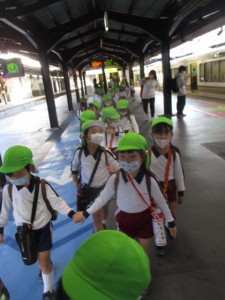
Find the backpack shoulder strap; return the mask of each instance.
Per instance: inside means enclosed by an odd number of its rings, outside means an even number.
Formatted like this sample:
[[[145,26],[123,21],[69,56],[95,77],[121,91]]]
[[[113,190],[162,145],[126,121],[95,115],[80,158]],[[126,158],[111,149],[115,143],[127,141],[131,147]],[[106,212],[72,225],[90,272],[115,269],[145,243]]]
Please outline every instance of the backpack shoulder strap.
[[[106,165],[108,169],[109,167],[108,159],[107,155],[107,151],[106,147],[102,146],[100,146],[100,147],[104,153]]]
[[[83,150],[83,147],[80,147],[76,149],[79,150],[79,153],[78,156],[80,162]]]
[[[115,181],[114,182],[115,194],[117,194],[117,192],[119,181],[119,176],[120,170],[115,173],[116,175]]]
[[[175,146],[171,144],[171,150],[173,158],[173,161],[175,161],[176,157],[176,151],[180,156],[180,152],[179,148],[178,148]]]
[[[32,209],[31,216],[31,227],[33,223],[35,218],[37,206],[39,191],[40,180],[39,177],[35,177],[35,187],[34,196]]]
[[[8,192],[11,202],[13,202],[12,193],[12,184],[10,183],[8,183]]]
[[[55,213],[54,210],[51,205],[47,197],[46,189],[45,180],[46,179],[40,179],[41,189],[43,198],[45,203],[47,207],[47,208],[51,214],[53,217]]]

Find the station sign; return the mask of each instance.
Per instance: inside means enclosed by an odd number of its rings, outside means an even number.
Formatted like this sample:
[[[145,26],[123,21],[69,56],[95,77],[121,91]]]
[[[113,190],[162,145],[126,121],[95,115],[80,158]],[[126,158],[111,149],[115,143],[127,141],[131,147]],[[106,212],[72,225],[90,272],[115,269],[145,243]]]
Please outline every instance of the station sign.
[[[90,65],[92,66],[90,67],[101,67],[102,66],[102,62],[100,61],[92,61]],[[111,66],[112,64],[112,59],[107,59],[104,61],[104,65],[107,66]]]
[[[24,68],[22,64],[21,59],[15,58],[11,59],[4,60],[3,58],[0,62],[1,64],[1,70],[3,74],[3,77],[8,78],[16,77],[20,77],[24,76]]]

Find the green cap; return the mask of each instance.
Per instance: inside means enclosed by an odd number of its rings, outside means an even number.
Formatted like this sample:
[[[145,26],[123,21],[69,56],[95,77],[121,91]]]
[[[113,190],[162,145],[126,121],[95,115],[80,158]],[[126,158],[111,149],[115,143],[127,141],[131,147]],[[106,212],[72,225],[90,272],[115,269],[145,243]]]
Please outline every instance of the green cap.
[[[4,155],[3,162],[3,164],[0,168],[0,173],[12,173],[21,170],[27,165],[31,164],[34,165],[32,158],[33,155],[31,149],[28,148],[24,146],[17,145],[9,148],[7,150]],[[36,170],[35,167],[34,170]]]
[[[109,94],[104,94],[102,100],[103,98],[103,102],[104,101],[112,100],[112,96]]]
[[[65,269],[62,276],[62,282],[63,288],[68,296],[72,300],[82,300],[86,299],[101,300],[136,300],[147,287],[151,280],[151,277],[148,258],[142,247],[133,239],[121,232],[115,230],[99,231],[87,239],[80,247],[77,251],[74,256]]]
[[[119,101],[118,99],[117,105],[117,109],[126,109],[129,107],[129,103],[128,100],[124,99],[120,99]]]
[[[90,120],[96,120],[97,117],[96,116],[95,112],[94,112],[91,110],[86,110],[80,115],[79,119],[84,122]]]
[[[102,110],[102,119],[104,123],[106,119],[120,119],[120,115],[118,113],[115,108],[111,107],[104,107]]]
[[[147,148],[147,142],[145,138],[141,135],[137,133],[131,132],[126,134],[119,140],[118,146],[116,150],[117,151],[138,150],[146,150]]]
[[[160,117],[158,118],[153,120],[151,125],[152,127],[152,128],[157,125],[161,123],[163,123],[167,124],[172,127],[173,127],[173,123],[171,119],[164,117]]]
[[[104,133],[105,128],[105,124],[102,122],[98,120],[93,120],[95,121],[90,120],[85,122],[84,122],[81,127],[81,132],[84,133],[88,128],[96,126],[96,127],[100,127],[103,131]]]
[[[85,101],[86,103],[87,99],[86,97],[82,97],[81,96],[80,101]]]
[[[91,105],[92,105],[99,109],[101,109],[101,104],[96,100],[93,101],[88,104]]]

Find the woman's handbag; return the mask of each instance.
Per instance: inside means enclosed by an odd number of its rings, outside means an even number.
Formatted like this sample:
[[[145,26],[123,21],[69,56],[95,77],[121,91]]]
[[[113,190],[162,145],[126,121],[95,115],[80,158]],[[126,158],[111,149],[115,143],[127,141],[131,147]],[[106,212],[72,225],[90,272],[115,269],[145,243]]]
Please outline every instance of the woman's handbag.
[[[38,197],[39,187],[39,183],[38,179],[35,183],[35,190],[33,203],[31,217],[31,224],[25,223],[21,226],[17,226],[17,232],[15,235],[15,237],[21,253],[22,259],[25,265],[30,265],[34,264],[37,260],[37,250],[35,238],[33,228],[32,230],[32,225],[34,221],[36,212]]]

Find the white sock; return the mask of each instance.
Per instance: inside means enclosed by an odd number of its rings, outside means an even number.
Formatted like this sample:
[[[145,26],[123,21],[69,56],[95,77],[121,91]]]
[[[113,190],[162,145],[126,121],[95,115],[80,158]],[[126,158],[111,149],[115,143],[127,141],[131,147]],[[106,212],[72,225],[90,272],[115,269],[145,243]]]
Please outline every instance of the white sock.
[[[48,291],[52,292],[53,288],[54,276],[54,269],[52,268],[51,272],[46,274],[42,273],[43,282],[44,286],[44,293],[48,292]]]

